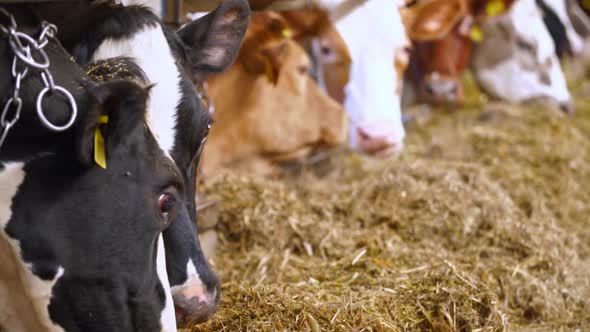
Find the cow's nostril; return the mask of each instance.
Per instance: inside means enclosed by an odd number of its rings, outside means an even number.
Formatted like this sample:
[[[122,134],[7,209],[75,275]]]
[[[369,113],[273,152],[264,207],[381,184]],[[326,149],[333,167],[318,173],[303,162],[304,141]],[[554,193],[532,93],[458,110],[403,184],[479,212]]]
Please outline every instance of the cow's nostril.
[[[218,308],[220,296],[219,295],[219,289],[217,285],[211,289],[206,291],[200,282],[186,284],[183,289],[173,292],[173,300],[178,324],[181,326],[191,323],[201,323],[206,321],[214,315]]]
[[[575,108],[573,104],[570,102],[566,102],[564,103],[560,103],[559,108],[565,113],[569,115],[573,114],[575,112]]]

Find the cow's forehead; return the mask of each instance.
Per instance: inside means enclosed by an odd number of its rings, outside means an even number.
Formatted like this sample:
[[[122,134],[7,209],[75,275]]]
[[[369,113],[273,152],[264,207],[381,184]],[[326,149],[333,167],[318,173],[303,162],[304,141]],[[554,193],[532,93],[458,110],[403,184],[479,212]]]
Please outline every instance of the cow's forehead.
[[[147,117],[150,128],[163,150],[168,153],[172,152],[176,131],[176,116],[177,108],[182,98],[180,87],[181,76],[161,25],[145,25],[142,30],[127,37],[116,39],[109,38],[103,41],[93,56],[92,60],[102,60],[120,56],[127,56],[133,58],[145,73],[148,83],[154,85],[151,89],[147,107]]]

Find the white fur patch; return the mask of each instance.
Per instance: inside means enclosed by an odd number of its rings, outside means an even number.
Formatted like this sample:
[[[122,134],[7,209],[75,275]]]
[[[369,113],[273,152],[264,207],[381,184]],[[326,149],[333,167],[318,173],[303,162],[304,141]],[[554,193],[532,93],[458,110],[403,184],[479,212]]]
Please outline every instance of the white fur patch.
[[[49,317],[48,306],[50,302],[53,287],[64,272],[63,268],[59,266],[57,275],[50,281],[42,280],[33,274],[30,265],[23,260],[19,241],[11,238],[4,231],[12,215],[12,201],[25,177],[24,163],[7,163],[4,170],[0,172],[0,325],[10,332],[28,332],[32,331],[55,332],[63,332],[62,328],[54,324]]]
[[[134,58],[139,66],[145,73],[150,84],[156,84],[151,90],[148,103],[147,122],[163,150],[170,153],[174,144],[176,120],[176,109],[182,98],[180,87],[180,74],[173,56],[168,44],[161,26],[147,26],[141,31],[134,34],[129,38],[123,39],[105,39],[93,56],[91,60],[102,60],[120,56],[125,56]]]
[[[479,81],[487,91],[491,92],[499,98],[513,102],[521,102],[531,98],[544,97],[549,97],[560,103],[570,102],[571,97],[567,87],[565,77],[555,53],[555,45],[542,19],[541,13],[534,0],[519,0],[510,8],[509,17],[516,31],[518,38],[536,46],[536,52],[533,56],[528,54],[519,56],[516,52],[508,59],[491,68],[474,68]],[[551,81],[549,85],[545,84],[540,78],[543,69]],[[537,63],[538,69],[526,69],[531,66],[524,65],[524,61]],[[503,47],[499,45],[494,47]]]
[[[197,298],[201,302],[205,302],[209,301],[208,296],[206,293],[206,288],[203,283],[192,260],[190,258],[187,263],[187,281],[183,285],[179,285],[172,287],[172,293],[175,294],[181,293],[185,298]]]
[[[162,332],[173,332],[177,331],[175,312],[173,301],[170,289],[170,285],[167,274],[166,265],[166,261],[164,245],[162,235],[158,236],[157,259],[157,272],[161,283],[163,287],[165,292],[166,298],[165,306],[160,319],[162,327]]]
[[[349,82],[346,87],[346,97],[344,105],[351,119],[349,142],[352,148],[358,148],[357,128],[361,126],[373,131],[369,134],[377,136],[384,136],[388,141],[401,147],[405,135],[401,115],[401,97],[396,92],[399,82],[394,66],[395,52],[409,43],[402,23],[397,2],[390,0],[370,0],[355,9],[348,15],[336,22],[336,28],[347,44],[352,60],[351,72]]]

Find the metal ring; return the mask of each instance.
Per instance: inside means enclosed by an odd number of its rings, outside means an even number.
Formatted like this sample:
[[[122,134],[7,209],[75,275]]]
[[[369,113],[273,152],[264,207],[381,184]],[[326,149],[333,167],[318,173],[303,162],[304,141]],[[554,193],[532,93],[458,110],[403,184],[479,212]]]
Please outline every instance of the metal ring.
[[[49,67],[50,62],[48,57],[44,50],[40,49],[37,49],[37,44],[35,40],[31,37],[24,33],[18,31],[14,33],[14,38],[10,38],[9,41],[11,48],[15,54],[21,60],[31,66],[40,69],[45,69]],[[31,52],[27,55],[22,53],[22,49],[19,48],[20,45],[15,45],[16,41],[22,45],[20,38],[22,38],[28,43],[27,47],[31,45],[33,46],[32,48],[36,49],[41,56],[43,62],[37,62],[33,57]],[[23,49],[26,47],[22,47]]]
[[[0,119],[0,124],[4,127],[11,127],[17,122],[20,117],[20,113],[22,106],[22,101],[20,98],[16,98],[16,99],[11,97],[7,102],[4,107]],[[9,107],[14,104],[16,107],[14,114],[14,117],[8,121],[7,122],[6,116],[7,118]]]
[[[73,97],[69,91],[60,86],[54,86],[53,92],[59,92],[63,94],[68,100],[70,104],[71,113],[70,118],[66,124],[59,126],[52,123],[46,118],[43,112],[42,106],[42,102],[43,98],[48,91],[51,89],[48,87],[43,88],[39,94],[36,103],[37,113],[41,121],[45,127],[53,131],[58,132],[66,130],[70,128],[73,124],[77,116],[77,106],[75,101]]]

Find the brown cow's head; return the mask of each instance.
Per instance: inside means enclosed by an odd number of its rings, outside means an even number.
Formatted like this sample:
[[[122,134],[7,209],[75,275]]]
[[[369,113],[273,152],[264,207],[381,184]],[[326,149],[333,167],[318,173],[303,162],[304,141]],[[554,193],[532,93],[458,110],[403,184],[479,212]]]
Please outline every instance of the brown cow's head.
[[[435,0],[409,7],[405,16],[409,35],[414,45],[409,74],[415,83],[419,98],[424,101],[435,102],[463,102],[463,91],[460,81],[460,75],[467,66],[471,50],[471,43],[468,34],[472,20],[471,2],[467,0]]]
[[[204,174],[216,167],[243,161],[249,163],[262,160],[273,161],[295,158],[303,155],[313,147],[341,144],[345,141],[347,119],[343,108],[323,92],[309,74],[310,60],[302,47],[290,38],[294,31],[280,15],[272,12],[254,13],[242,48],[236,62],[226,73],[210,78],[208,91],[215,108],[215,124],[211,130],[204,153],[203,170]]]

